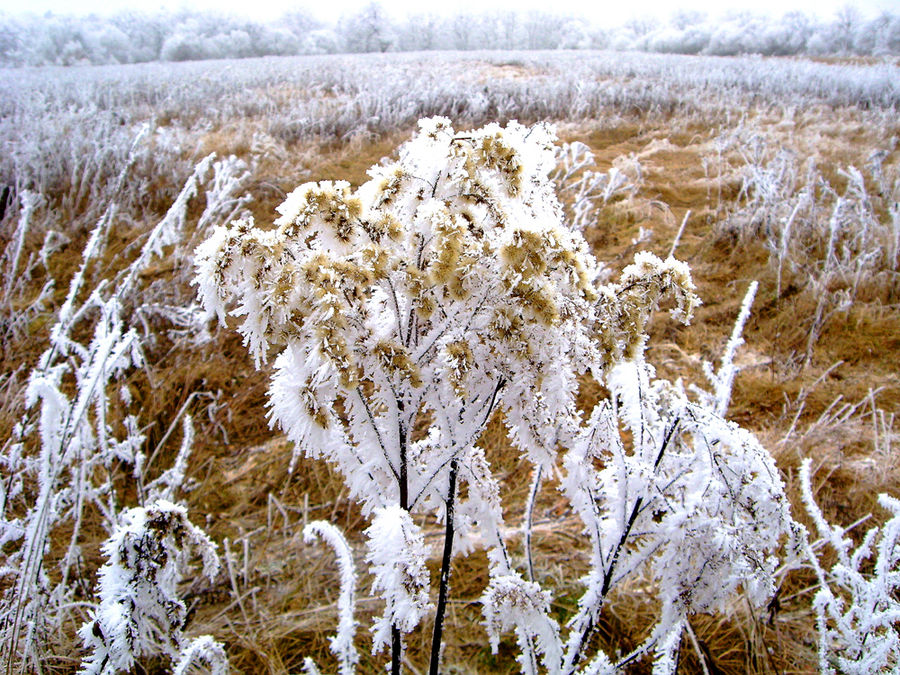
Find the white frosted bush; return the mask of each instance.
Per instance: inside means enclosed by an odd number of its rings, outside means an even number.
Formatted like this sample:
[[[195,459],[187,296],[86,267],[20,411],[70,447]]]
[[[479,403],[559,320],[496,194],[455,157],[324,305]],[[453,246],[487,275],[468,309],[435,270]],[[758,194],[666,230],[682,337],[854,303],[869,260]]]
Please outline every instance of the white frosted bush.
[[[393,673],[400,673],[404,634],[420,626],[431,607],[423,532],[411,514],[427,512],[444,521],[445,534],[431,653],[430,673],[437,673],[452,557],[479,543],[488,549],[490,580],[482,598],[487,629],[495,647],[506,629],[516,633],[523,672],[600,672],[654,651],[659,672],[673,667],[684,618],[692,612],[720,610],[740,586],[752,602],[765,603],[773,587],[774,552],[791,527],[782,485],[771,458],[751,435],[686,398],[679,388],[657,379],[643,357],[649,316],[664,297],[672,298],[674,317],[687,321],[697,300],[686,265],[641,252],[614,283],[600,283],[601,269],[578,230],[566,226],[548,174],[555,164],[552,133],[546,126],[496,125],[458,133],[445,118],[423,119],[414,138],[400,148],[398,159],[369,169],[370,180],[355,190],[346,182],[307,183],[295,189],[279,207],[274,229],[259,228],[248,218],[219,228],[196,250],[197,283],[203,304],[223,321],[230,312],[257,363],[276,357],[269,395],[270,417],[295,444],[295,456],[323,457],[336,467],[372,524],[366,531],[367,563],[386,608],[373,627],[375,652],[390,639]],[[510,440],[535,469],[535,494],[543,477],[561,471],[561,488],[588,531],[591,567],[576,614],[563,630],[549,614],[552,591],[519,571],[507,545],[500,484],[478,439],[496,410],[502,410]],[[643,646],[623,659],[585,654],[610,591],[639,574],[649,574],[660,597],[660,618]],[[612,393],[584,418],[574,403],[580,376],[593,377]],[[340,638],[347,644],[346,600],[342,599]]]
[[[584,580],[587,590],[572,621],[563,672],[573,672],[580,654],[612,590],[628,578],[651,577],[661,605],[658,621],[646,642],[613,666],[620,668],[649,650],[666,647],[666,637],[680,632],[685,618],[692,613],[722,610],[740,587],[755,606],[763,605],[774,591],[775,554],[785,537],[797,537],[778,472],[770,455],[750,433],[718,416],[714,411],[689,402],[682,391],[664,380],[655,379],[652,367],[640,359],[618,365],[607,379],[611,397],[595,406],[589,424],[583,428],[563,460],[565,472],[561,487],[584,524],[591,543],[592,568]]]
[[[889,297],[897,274],[900,248],[900,221],[896,204],[900,181],[893,170],[885,174],[882,164],[889,152],[882,148],[870,154],[870,180],[855,166],[838,167],[839,180],[829,179],[811,162],[803,163],[792,151],[771,151],[762,137],[740,130],[720,141],[733,146],[741,156],[743,180],[737,206],[715,227],[719,232],[742,243],[759,242],[768,250],[770,264],[775,273],[775,296],[780,297],[792,285],[812,294],[817,304],[807,336],[805,360],[809,364],[816,343],[829,319],[837,312],[845,312],[856,302]]]
[[[49,330],[49,342],[30,373],[24,394],[26,411],[0,455],[4,480],[0,482],[0,541],[5,546],[0,571],[4,583],[0,597],[0,662],[23,669],[38,668],[44,650],[80,616],[73,616],[81,583],[83,535],[92,513],[99,514],[95,522],[111,533],[117,526],[122,507],[116,476],[134,482],[140,503],[147,504],[161,498],[172,500],[183,482],[194,435],[189,415],[183,417],[184,438],[174,466],[150,479],[144,433],[146,423],[132,400],[127,380],[140,368],[149,369],[147,347],[154,337],[147,316],[152,313],[173,319],[177,328],[195,330],[206,321],[196,305],[178,308],[178,318],[172,312],[174,285],[162,289],[145,284],[143,277],[152,261],[167,250],[175,257],[190,222],[189,208],[206,183],[206,206],[196,225],[203,230],[209,221],[231,216],[246,200],[234,194],[246,178],[246,166],[233,158],[217,161],[212,154],[198,163],[164,217],[140,239],[140,247],[127,266],[104,263],[107,245],[121,220],[119,197],[140,158],[146,128],[133,141],[131,154],[114,183],[113,201],[109,202],[90,233],[79,266],[69,282],[68,291]],[[37,200],[29,195],[23,204],[22,229]],[[8,269],[10,277],[17,275],[15,261]],[[18,241],[12,260],[20,254]]]

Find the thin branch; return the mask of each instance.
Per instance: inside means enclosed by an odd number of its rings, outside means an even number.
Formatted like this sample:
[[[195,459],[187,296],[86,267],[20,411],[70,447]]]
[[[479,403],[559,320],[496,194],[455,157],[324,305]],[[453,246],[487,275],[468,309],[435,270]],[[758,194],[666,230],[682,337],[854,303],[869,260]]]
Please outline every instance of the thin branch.
[[[443,622],[449,589],[454,531],[454,512],[456,496],[456,487],[458,471],[458,459],[454,457],[450,467],[448,494],[446,502],[446,513],[445,536],[440,577],[439,595],[436,611],[432,642],[429,675],[439,675],[440,656]]]
[[[532,583],[535,580],[531,545],[531,538],[533,522],[533,514],[536,497],[540,487],[542,476],[542,466],[537,466],[534,471],[533,477],[528,499],[526,505],[526,517],[523,529],[524,541],[524,547],[527,565],[528,578]]]

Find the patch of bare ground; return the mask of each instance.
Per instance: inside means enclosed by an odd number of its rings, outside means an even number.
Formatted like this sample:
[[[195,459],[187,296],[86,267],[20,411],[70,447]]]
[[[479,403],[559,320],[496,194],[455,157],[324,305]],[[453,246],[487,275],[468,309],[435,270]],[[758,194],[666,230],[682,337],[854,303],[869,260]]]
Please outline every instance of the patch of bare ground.
[[[476,77],[476,81],[482,84],[487,85],[503,79],[527,79],[541,74],[543,70],[533,65],[527,65],[518,61],[507,61],[509,62],[496,63],[482,62],[477,64],[478,68]],[[467,74],[466,78],[471,77]]]

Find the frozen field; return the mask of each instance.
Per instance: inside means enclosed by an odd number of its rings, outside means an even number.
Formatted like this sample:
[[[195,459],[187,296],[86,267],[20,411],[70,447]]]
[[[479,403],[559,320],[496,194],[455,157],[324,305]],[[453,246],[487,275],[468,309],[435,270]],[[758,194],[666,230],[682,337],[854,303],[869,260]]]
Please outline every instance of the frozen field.
[[[583,235],[602,269],[597,282],[612,283],[641,251],[687,262],[701,303],[687,327],[660,313],[647,323],[647,358],[661,378],[682,382],[692,404],[709,406],[751,432],[774,458],[793,514],[819,538],[801,500],[800,465],[810,457],[814,496],[828,521],[848,530],[854,545],[891,514],[876,502],[878,493],[900,496],[895,417],[900,399],[896,362],[900,349],[900,68],[888,62],[817,62],[801,59],[670,56],[603,52],[468,52],[270,58],[171,64],[8,70],[0,74],[0,336],[0,430],[2,481],[0,492],[0,663],[10,672],[75,673],[85,652],[78,631],[93,608],[102,545],[123,511],[159,496],[186,504],[190,521],[206,530],[223,562],[217,576],[187,576],[177,590],[185,601],[187,637],[210,634],[223,644],[234,673],[296,673],[312,655],[327,673],[336,670],[328,640],[337,625],[338,570],[331,550],[303,542],[303,525],[322,518],[344,529],[361,572],[365,553],[363,531],[372,521],[329,462],[302,457],[289,473],[294,450],[279,428],[269,429],[266,416],[271,361],[257,370],[234,327],[207,320],[193,285],[195,248],[217,227],[247,214],[269,227],[287,194],[306,181],[347,180],[355,188],[367,180],[366,169],[393,160],[422,117],[444,116],[460,131],[495,122],[552,123],[559,139],[552,179],[568,224]],[[775,601],[755,608],[740,591],[719,612],[691,614],[676,653],[685,672],[809,673],[820,665],[812,597],[821,581],[808,561],[778,568]],[[502,414],[491,417],[478,442],[499,484],[513,568],[530,568],[552,596],[546,614],[561,625],[576,615],[591,552],[584,524],[560,488],[561,462],[531,495],[532,467],[507,437]],[[455,559],[444,631],[443,672],[518,672],[516,637],[507,632],[492,655],[483,626],[480,600],[489,581],[487,555],[479,546]],[[636,571],[610,593],[589,645],[619,659],[646,643],[660,606],[652,575]],[[418,517],[435,595],[445,526],[429,512]],[[408,672],[425,672],[430,648],[430,618],[405,637]],[[365,629],[384,609],[370,578],[360,574],[356,616]],[[609,397],[613,385],[582,375],[573,401],[584,412]],[[738,347],[729,339],[751,281],[760,283]],[[372,655],[369,633],[359,629],[360,672],[377,672],[389,657]],[[892,660],[899,654],[896,624],[872,632]],[[135,672],[165,672],[168,661],[150,653]],[[821,566],[836,580],[835,553],[818,543]],[[877,574],[873,555],[858,566],[865,579]],[[525,519],[532,525],[529,538],[516,534]],[[896,605],[896,581],[883,599]],[[629,667],[651,671],[651,658]]]

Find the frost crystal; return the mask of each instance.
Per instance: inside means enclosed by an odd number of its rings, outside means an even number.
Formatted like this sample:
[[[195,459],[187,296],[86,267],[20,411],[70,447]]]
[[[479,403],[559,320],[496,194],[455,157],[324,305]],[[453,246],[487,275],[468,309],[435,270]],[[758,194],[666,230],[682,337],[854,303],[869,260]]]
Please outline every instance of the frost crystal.
[[[221,644],[208,635],[203,635],[192,640],[182,651],[178,662],[173,669],[173,675],[187,675],[191,673],[207,673],[211,675],[227,675],[229,671],[227,658],[224,649]]]
[[[412,521],[409,512],[397,506],[376,509],[372,524],[366,531],[368,552],[366,558],[374,578],[373,589],[381,594],[385,601],[385,612],[373,625],[373,652],[377,653],[382,647],[390,642],[391,626],[396,626],[404,633],[414,629],[424,614],[432,608],[429,599],[429,576],[425,562],[428,552],[421,529]]]

